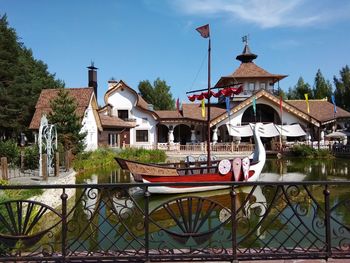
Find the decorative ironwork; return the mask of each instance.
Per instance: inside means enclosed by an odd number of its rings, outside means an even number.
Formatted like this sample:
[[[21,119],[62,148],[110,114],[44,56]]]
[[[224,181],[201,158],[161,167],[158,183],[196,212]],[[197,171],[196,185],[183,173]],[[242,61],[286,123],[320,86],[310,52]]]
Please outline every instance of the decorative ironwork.
[[[57,133],[55,125],[51,124],[49,124],[45,114],[43,115],[40,122],[39,133],[38,143],[39,147],[39,176],[42,176],[42,171],[43,169],[42,164],[43,152],[45,152],[47,156],[46,155],[47,161],[47,167],[44,168],[47,170],[47,175],[49,175],[53,174],[54,164],[54,153],[57,149]]]
[[[9,200],[0,202],[0,262],[76,262],[83,260],[91,262],[118,261],[130,262],[135,261],[214,260],[218,261],[260,259],[321,258],[350,258],[350,205],[349,190],[350,182],[285,183],[251,183],[228,183],[229,189],[188,195],[163,196],[151,195],[147,190],[147,186],[160,186],[161,184],[60,185],[42,186],[0,186],[1,197],[5,198],[10,191],[15,191],[19,188],[27,189],[40,188],[54,188],[61,199],[61,205],[57,208],[50,207],[50,199],[39,202],[24,200]],[[176,186],[207,184],[183,183]],[[71,194],[70,188],[75,188],[75,195]]]

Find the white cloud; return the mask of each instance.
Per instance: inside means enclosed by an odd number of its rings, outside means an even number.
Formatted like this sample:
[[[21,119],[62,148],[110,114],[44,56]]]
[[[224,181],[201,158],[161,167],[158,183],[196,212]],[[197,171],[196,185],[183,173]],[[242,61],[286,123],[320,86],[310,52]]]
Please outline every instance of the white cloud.
[[[211,15],[216,16],[220,16],[231,19],[239,20],[255,24],[263,28],[284,27],[296,27],[313,25],[324,22],[341,18],[340,13],[345,14],[349,12],[350,4],[343,4],[343,6],[337,6],[329,0],[318,3],[314,1],[306,0],[174,0],[170,2],[177,10],[186,14],[206,16]]]

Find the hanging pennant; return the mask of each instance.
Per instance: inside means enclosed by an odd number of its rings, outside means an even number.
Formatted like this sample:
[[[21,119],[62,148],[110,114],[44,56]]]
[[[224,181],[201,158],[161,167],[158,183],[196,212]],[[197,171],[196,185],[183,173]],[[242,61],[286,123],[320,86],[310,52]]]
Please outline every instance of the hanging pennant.
[[[201,102],[202,117],[205,118],[205,102],[203,98]]]

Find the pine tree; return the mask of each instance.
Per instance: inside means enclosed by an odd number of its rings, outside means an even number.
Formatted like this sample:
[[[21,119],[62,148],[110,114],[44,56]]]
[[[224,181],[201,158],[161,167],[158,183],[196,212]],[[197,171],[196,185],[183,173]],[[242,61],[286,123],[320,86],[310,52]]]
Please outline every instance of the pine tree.
[[[350,69],[348,65],[347,65],[340,70],[340,76],[339,80],[336,76],[334,76],[335,92],[334,92],[336,103],[341,107],[347,110],[350,110]]]
[[[155,110],[173,110],[175,107],[175,101],[172,97],[172,95],[170,91],[170,86],[168,86],[164,80],[160,80],[158,77],[153,83],[153,87],[151,84],[148,80],[142,81],[139,83],[138,87],[142,97],[148,102],[148,103],[153,104]]]
[[[321,72],[319,68],[318,70],[315,77],[314,90],[313,88],[314,98],[317,99],[322,99],[327,97],[329,99],[331,98],[332,92],[332,86],[329,80],[326,81]]]
[[[5,15],[0,18],[0,136],[16,138],[19,133],[27,130],[34,112],[36,102],[42,89],[47,88],[63,87],[64,83],[59,80],[55,80],[54,75],[48,72],[46,64],[39,60],[35,60],[31,50],[24,47],[23,43],[19,42],[15,30],[8,25],[7,16]]]
[[[81,132],[82,127],[83,127],[80,119],[76,114],[77,103],[74,98],[70,96],[67,90],[63,89],[59,89],[57,97],[51,102],[51,106],[52,110],[48,117],[49,123],[57,125],[56,126],[59,144],[63,145],[65,150],[72,150],[73,154],[76,154],[84,150],[85,146],[84,140],[87,134],[86,132]]]

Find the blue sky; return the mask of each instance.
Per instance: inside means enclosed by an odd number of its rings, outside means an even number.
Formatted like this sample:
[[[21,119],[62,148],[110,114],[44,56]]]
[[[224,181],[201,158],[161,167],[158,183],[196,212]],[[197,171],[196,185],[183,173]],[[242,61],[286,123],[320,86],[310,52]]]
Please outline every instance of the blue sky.
[[[280,87],[285,90],[294,86],[301,75],[311,86],[318,68],[333,84],[333,75],[339,76],[340,69],[350,63],[350,0],[324,0],[320,1],[302,0],[131,0],[62,0],[58,1],[40,0],[0,0],[0,15],[7,14],[10,26],[14,28],[26,47],[31,48],[35,57],[42,60],[49,66],[49,71],[65,82],[67,87],[83,87],[87,85],[87,67],[92,60],[98,68],[99,102],[103,106],[103,96],[107,89],[107,81],[112,78],[117,80],[122,79],[135,90],[140,80],[148,80],[152,82],[158,77],[170,84],[173,97],[188,102],[185,92],[189,90],[207,88],[207,71],[206,59],[208,42],[195,31],[196,27],[209,23],[212,42],[212,86],[222,76],[230,74],[239,66],[239,62],[234,58],[243,51],[242,36],[249,35],[249,44],[252,52],[259,56],[254,62],[271,73],[290,75],[280,82]]]

